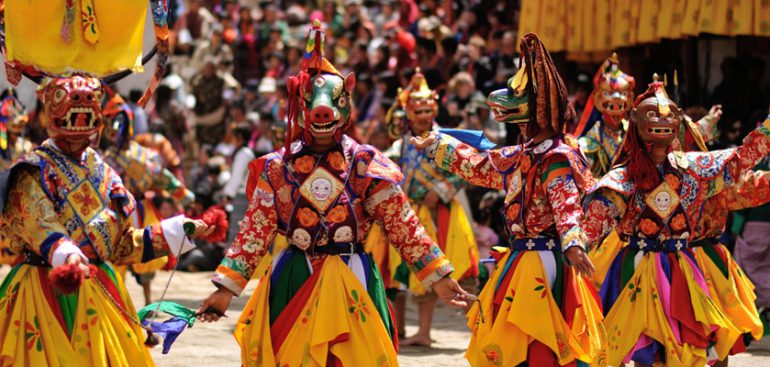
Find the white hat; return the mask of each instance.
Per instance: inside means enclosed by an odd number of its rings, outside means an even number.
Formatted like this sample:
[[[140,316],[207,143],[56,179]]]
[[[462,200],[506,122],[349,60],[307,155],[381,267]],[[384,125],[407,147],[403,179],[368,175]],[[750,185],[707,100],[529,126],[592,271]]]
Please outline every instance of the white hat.
[[[261,80],[261,81],[258,88],[258,92],[261,93],[275,93],[276,91],[276,82],[275,78],[270,77],[266,77]]]

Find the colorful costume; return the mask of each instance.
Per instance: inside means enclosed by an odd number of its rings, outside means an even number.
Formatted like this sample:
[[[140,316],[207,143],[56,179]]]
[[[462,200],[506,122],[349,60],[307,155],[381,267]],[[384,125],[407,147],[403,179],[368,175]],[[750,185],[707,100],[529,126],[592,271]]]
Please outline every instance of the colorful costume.
[[[472,338],[465,356],[473,366],[516,366],[525,362],[532,366],[573,366],[580,362],[602,364],[600,353],[603,343],[602,312],[594,291],[588,281],[565,263],[562,252],[573,246],[583,246],[584,241],[580,223],[583,213],[581,206],[583,193],[593,185],[593,179],[586,161],[572,136],[559,134],[572,112],[567,105],[566,91],[547,52],[535,35],[529,33],[521,41],[522,55],[527,55],[526,64],[509,82],[509,88],[491,93],[488,102],[499,122],[515,122],[528,121],[527,136],[536,136],[539,129],[549,124],[556,134],[542,142],[506,147],[483,153],[444,134],[429,149],[437,167],[453,172],[474,185],[506,191],[504,214],[510,237],[509,249],[497,250],[497,265],[486,286],[468,314],[468,325],[472,331]],[[534,93],[535,84],[542,90],[550,93]],[[538,317],[529,317],[534,310],[538,310]],[[527,109],[506,106],[525,105]]]
[[[214,277],[213,281],[239,295],[267,252],[277,233],[285,234],[291,246],[276,256],[270,269],[248,302],[234,333],[241,347],[242,364],[246,366],[338,366],[397,366],[396,352],[392,340],[395,336],[381,277],[376,265],[363,250],[362,245],[373,222],[380,221],[387,236],[426,288],[453,272],[448,260],[426,233],[398,185],[402,178],[397,166],[372,147],[359,144],[340,132],[349,119],[354,76],[343,77],[320,53],[323,48],[323,35],[319,24],[315,24],[309,36],[308,53],[299,76],[289,78],[287,83],[290,93],[288,143],[284,149],[259,158],[252,167],[246,192],[253,192],[241,229]],[[324,153],[313,153],[314,140],[324,137],[335,143]]]
[[[114,95],[104,107],[105,126],[101,141],[103,149],[104,160],[112,167],[121,178],[125,187],[137,200],[137,209],[133,213],[131,217],[134,226],[144,227],[161,222],[155,207],[150,199],[145,198],[146,193],[152,191],[161,196],[166,191],[180,204],[186,204],[194,200],[194,194],[185,188],[165,166],[160,154],[154,150],[143,146],[133,140],[133,116],[130,109],[119,95]],[[164,267],[168,263],[168,258],[162,257],[145,264],[135,264],[133,268],[136,273],[150,273]]]
[[[86,148],[75,162],[69,155],[77,153],[68,142],[87,141],[98,129],[102,118],[98,102],[102,89],[99,79],[76,77],[48,81],[40,93],[49,119],[49,134],[53,137],[21,159],[2,176],[3,219],[2,230],[10,239],[13,250],[25,256],[24,262],[13,269],[0,287],[0,340],[4,341],[0,350],[0,365],[75,366],[152,366],[153,362],[144,344],[144,336],[131,302],[107,261],[117,264],[128,264],[148,261],[184,247],[192,247],[182,228],[183,217],[176,217],[144,229],[132,228],[129,217],[135,208],[135,200],[122,184],[119,177],[93,149]],[[82,284],[76,294],[64,295],[54,291],[48,276],[50,270],[62,264],[70,255],[77,255],[96,266],[96,273]]]
[[[38,2],[7,0],[4,4],[4,46],[8,80],[15,84],[25,76],[36,82],[46,77],[39,94],[47,121],[48,140],[18,161],[0,176],[0,210],[2,214],[1,230],[10,239],[13,250],[24,255],[24,261],[13,268],[0,286],[0,366],[154,366],[146,345],[145,336],[127,293],[110,265],[146,262],[170,252],[179,253],[192,247],[183,227],[186,218],[176,217],[143,229],[132,227],[129,217],[135,209],[135,200],[123,185],[117,173],[89,146],[98,142],[103,117],[100,104],[104,91],[102,85],[118,81],[133,70],[138,71],[150,56],[141,57],[144,22],[149,3],[100,2],[88,0],[42,5]],[[163,72],[168,49],[167,6],[163,0],[151,0],[150,4],[155,25],[158,61],[153,80],[139,103],[143,107]],[[81,266],[89,263],[91,277],[85,278]]]
[[[460,202],[455,196],[461,188],[462,180],[456,175],[436,168],[426,159],[424,151],[416,149],[408,140],[414,135],[408,127],[404,126],[401,130],[403,134],[385,154],[398,163],[405,178],[401,184],[402,189],[409,199],[423,226],[449,259],[455,269],[453,276],[458,281],[462,276],[478,276],[478,251],[470,222]],[[413,120],[417,108],[429,108],[437,113],[438,107],[435,100],[436,94],[429,89],[422,73],[418,69],[412,79],[408,88],[400,93],[399,102],[406,112],[407,120]],[[414,279],[410,280],[406,277],[408,270],[402,265],[403,269],[393,271],[391,264],[394,260],[400,260],[393,251],[389,251],[388,258],[389,262],[381,263],[381,268],[386,269],[401,283],[409,285],[410,290],[418,295],[425,294],[425,289]],[[437,194],[440,200],[434,211],[422,204],[426,194],[432,191]],[[374,236],[370,235],[367,242],[378,242],[377,251],[388,251],[387,241],[380,241]],[[438,131],[438,125],[431,119],[425,123],[430,131]],[[381,240],[385,234],[378,230]]]
[[[595,244],[613,228],[628,245],[620,251],[611,266],[601,290],[609,343],[607,363],[614,366],[630,359],[642,364],[665,363],[669,366],[696,366],[705,364],[710,343],[714,343],[714,350],[720,359],[726,357],[740,333],[711,300],[707,284],[688,245],[697,231],[698,218],[706,200],[729,188],[763,156],[770,152],[770,120],[746,139],[744,146],[734,149],[707,153],[693,152],[670,152],[684,116],[681,111],[666,95],[662,83],[656,81],[636,100],[628,134],[616,166],[597,185],[587,205],[585,231],[591,244]],[[663,151],[669,153],[657,164],[652,161],[651,154]]]
[[[628,127],[628,116],[634,96],[635,79],[621,71],[618,66],[617,54],[613,53],[602,65],[593,78],[594,90],[588,100],[574,133],[578,138],[581,151],[585,154],[591,166],[591,170],[594,177],[601,178],[610,170],[613,159],[623,143]],[[599,290],[612,261],[620,250],[625,246],[614,231],[601,244],[591,249],[589,255],[596,269],[592,277],[592,284]]]
[[[743,336],[737,340],[729,354],[745,352],[748,344],[753,340],[759,340],[763,333],[763,328],[755,302],[754,285],[737,263],[722,241],[729,212],[758,206],[770,202],[770,183],[764,176],[764,172],[755,172],[751,171],[744,174],[733,186],[706,200],[693,236],[694,240],[689,245],[692,249],[698,267],[702,270],[712,300],[732,323],[740,330]],[[707,151],[704,140],[699,136],[703,131],[688,120],[680,139],[691,151]]]
[[[24,107],[16,97],[12,89],[9,89],[3,93],[3,97],[0,101],[0,171],[4,170],[10,166],[16,160],[32,150],[34,146],[31,141],[24,137],[24,130],[28,121],[28,115],[24,112]],[[10,249],[10,244],[7,238],[0,233],[0,264],[16,264],[23,258],[18,254],[13,253]]]

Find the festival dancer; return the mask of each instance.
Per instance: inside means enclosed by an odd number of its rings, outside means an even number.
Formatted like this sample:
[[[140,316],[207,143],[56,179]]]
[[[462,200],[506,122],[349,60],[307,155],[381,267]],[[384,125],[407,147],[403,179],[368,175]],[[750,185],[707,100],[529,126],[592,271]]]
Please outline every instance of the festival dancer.
[[[521,50],[525,64],[509,82],[509,88],[492,92],[487,100],[498,122],[517,122],[528,141],[523,145],[506,147],[483,153],[444,134],[433,133],[425,139],[413,138],[414,145],[425,147],[437,166],[457,174],[474,185],[506,190],[504,215],[510,236],[510,248],[496,255],[498,263],[486,286],[468,314],[468,325],[472,331],[472,338],[465,356],[473,366],[515,366],[526,363],[531,366],[573,366],[579,363],[602,364],[600,356],[604,338],[601,309],[592,287],[581,274],[591,275],[593,267],[584,249],[584,240],[580,224],[583,214],[581,204],[584,192],[594,184],[589,167],[574,138],[561,132],[574,113],[569,106],[566,89],[548,53],[535,34],[527,34],[521,40]],[[538,317],[531,317],[536,309]]]
[[[462,205],[455,196],[462,187],[463,182],[460,177],[436,168],[426,159],[423,151],[415,148],[408,140],[413,136],[421,136],[431,131],[439,131],[434,119],[438,112],[437,94],[429,88],[424,76],[418,68],[412,77],[409,86],[400,93],[398,103],[403,108],[406,118],[402,127],[402,135],[384,155],[398,162],[405,177],[401,185],[421,223],[431,237],[448,257],[455,269],[452,277],[456,280],[467,280],[473,283],[478,273],[478,252],[472,228]],[[406,265],[402,263],[403,269],[395,271],[395,280],[408,286],[418,304],[419,326],[416,334],[402,341],[400,345],[415,345],[430,346],[432,342],[430,335],[433,314],[438,300],[435,293],[426,291],[414,277],[410,277]],[[403,326],[405,309],[405,297],[397,297],[394,303],[399,327]]]
[[[105,162],[110,165],[121,178],[125,187],[136,199],[136,209],[130,217],[134,226],[143,228],[160,222],[159,214],[151,199],[144,196],[153,190],[156,195],[170,194],[178,205],[186,205],[194,200],[194,194],[185,188],[165,166],[160,154],[154,150],[143,146],[133,140],[133,113],[120,95],[110,92],[111,96],[104,107],[103,114],[105,122],[100,141],[100,146]],[[132,265],[132,271],[143,289],[145,304],[151,304],[151,283],[156,271],[167,266],[169,257],[160,257],[149,262]],[[118,272],[123,278],[127,268],[119,265]]]
[[[737,263],[723,242],[726,224],[730,212],[760,206],[770,201],[770,176],[764,171],[750,171],[743,174],[733,186],[706,200],[693,236],[694,240],[689,243],[699,268],[703,271],[709,294],[714,303],[739,330],[743,336],[738,338],[730,351],[730,355],[745,352],[748,345],[754,340],[759,340],[763,334],[763,326],[755,302],[754,285]],[[689,121],[681,124],[680,140],[683,148],[692,151],[708,152],[700,129]],[[714,367],[727,367],[727,358],[714,363]]]
[[[350,119],[350,95],[356,81],[353,73],[345,77],[320,53],[323,48],[323,32],[316,20],[310,32],[306,55],[299,75],[288,78],[289,98],[287,143],[284,149],[260,158],[250,173],[250,187],[254,188],[249,208],[234,242],[213,278],[219,289],[204,301],[200,309],[202,321],[216,321],[227,308],[233,297],[241,293],[278,233],[285,234],[291,246],[279,254],[247,304],[235,332],[241,351],[242,364],[246,366],[302,365],[311,366],[397,366],[394,329],[379,271],[361,246],[373,221],[380,221],[390,243],[394,245],[426,289],[433,289],[444,302],[463,307],[467,295],[450,276],[453,269],[446,257],[426,233],[398,185],[402,178],[397,166],[372,147],[359,144],[341,132]]]
[[[186,229],[195,236],[210,232],[202,222],[175,217],[146,228],[134,228],[129,217],[135,209],[135,200],[122,184],[120,178],[89,145],[96,143],[103,119],[99,102],[103,91],[101,81],[95,78],[74,76],[68,78],[48,79],[41,88],[39,95],[49,119],[48,132],[50,138],[32,152],[24,156],[2,175],[2,230],[10,239],[13,250],[24,255],[24,261],[13,269],[0,286],[0,340],[4,341],[0,350],[0,365],[71,366],[153,366],[152,360],[130,299],[109,263],[126,264],[145,262],[172,252],[193,248],[182,227],[192,225],[194,230]]]
[[[615,226],[619,235],[628,242],[613,262],[601,290],[604,308],[607,313],[605,323],[609,342],[607,364],[615,365],[633,360],[639,365],[664,363],[668,366],[701,366],[706,364],[711,342],[718,358],[725,358],[740,333],[710,299],[706,282],[688,245],[696,231],[699,216],[706,200],[729,188],[762,157],[770,151],[770,119],[747,137],[743,146],[733,149],[707,153],[695,152],[672,152],[672,144],[678,135],[684,113],[666,95],[663,84],[657,80],[650,84],[646,92],[637,98],[630,115],[629,132],[615,166],[597,185],[588,202],[584,227],[589,243],[596,244]]]
[[[25,112],[24,107],[17,98],[13,89],[7,89],[1,97],[0,102],[0,132],[5,131],[5,136],[0,135],[0,171],[4,170],[8,167],[16,160],[33,149],[34,145],[29,140],[24,137],[24,130],[28,121],[28,116]],[[12,252],[10,248],[10,244],[7,237],[0,233],[0,264],[16,265],[23,258],[18,254]]]

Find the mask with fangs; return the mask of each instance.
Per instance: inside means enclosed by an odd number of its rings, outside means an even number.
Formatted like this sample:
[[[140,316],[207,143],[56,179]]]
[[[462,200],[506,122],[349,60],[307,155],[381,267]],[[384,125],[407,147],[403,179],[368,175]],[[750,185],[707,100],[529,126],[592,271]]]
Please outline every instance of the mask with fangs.
[[[98,142],[103,119],[100,103],[104,91],[101,81],[96,78],[76,75],[71,77],[50,79],[45,80],[38,89],[38,96],[43,104],[45,112],[49,119],[47,130],[49,136],[63,153],[78,158],[87,147]]]

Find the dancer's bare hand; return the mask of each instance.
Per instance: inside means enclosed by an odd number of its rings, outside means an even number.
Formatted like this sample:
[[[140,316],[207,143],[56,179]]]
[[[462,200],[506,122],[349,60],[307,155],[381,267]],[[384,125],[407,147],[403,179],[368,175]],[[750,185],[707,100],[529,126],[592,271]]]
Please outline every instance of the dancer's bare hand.
[[[90,273],[90,269],[88,266],[83,260],[81,256],[76,254],[70,254],[66,261],[67,264],[77,264],[79,269],[81,270],[86,278],[88,278],[92,275]]]
[[[437,140],[437,136],[435,132],[430,132],[427,136],[421,137],[413,137],[410,139],[411,143],[415,146],[416,149],[421,150],[433,144]]]
[[[195,220],[186,218],[184,223],[190,223],[194,225],[195,229],[193,233],[188,236],[195,238],[200,238],[205,237],[212,233],[216,228],[216,226],[209,226],[202,220]]]
[[[722,105],[720,104],[716,104],[711,107],[708,113],[714,120],[711,122],[715,125],[721,118],[723,114]]]
[[[221,287],[214,292],[205,300],[203,302],[196,313],[198,320],[205,322],[213,322],[218,321],[221,317],[225,316],[225,312],[228,308],[235,294],[231,291],[224,287]]]
[[[467,300],[471,300],[473,297],[460,287],[460,285],[453,279],[449,277],[444,277],[433,285],[433,289],[439,298],[444,302],[452,306],[463,308],[467,306]]]
[[[583,248],[580,246],[573,246],[566,250],[565,255],[569,261],[570,265],[576,268],[577,271],[589,277],[592,276],[595,271],[595,268],[593,264]]]

